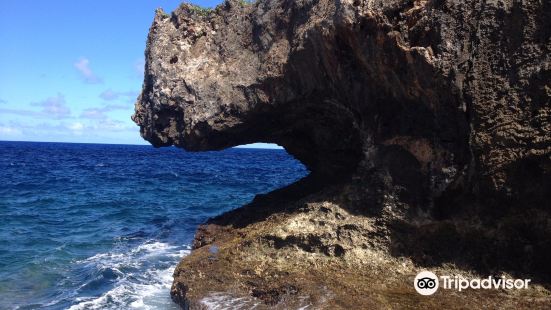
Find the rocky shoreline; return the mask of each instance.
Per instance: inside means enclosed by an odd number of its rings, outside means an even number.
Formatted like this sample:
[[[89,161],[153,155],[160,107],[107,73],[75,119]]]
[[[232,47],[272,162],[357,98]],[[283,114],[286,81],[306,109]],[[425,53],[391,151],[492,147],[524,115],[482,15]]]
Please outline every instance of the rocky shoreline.
[[[251,142],[279,143],[312,172],[307,178],[280,190],[256,197],[251,204],[214,218],[198,229],[192,253],[177,266],[171,295],[183,308],[204,309],[212,302],[262,308],[433,308],[445,306],[452,308],[548,308],[551,303],[551,202],[551,7],[546,1],[491,1],[263,0],[251,4],[230,0],[209,11],[184,3],[170,15],[158,9],[148,37],[144,83],[133,120],[141,127],[141,135],[157,147],[175,145],[191,151],[217,150]],[[412,284],[416,273],[425,269],[441,274],[481,277],[491,275],[533,279],[528,290],[495,290],[439,291],[429,298],[416,293]]]
[[[425,233],[419,237],[430,239],[432,244],[400,244],[401,240],[394,240],[400,232],[402,238],[408,238],[411,229],[400,213],[402,207],[388,200],[378,214],[360,214],[356,210],[345,207],[356,191],[345,184],[328,190],[323,194],[314,194],[294,202],[282,198],[278,192],[256,200],[251,204],[220,216],[201,226],[196,233],[193,252],[180,263],[175,272],[175,279],[171,292],[174,301],[184,308],[197,309],[209,309],[210,302],[223,308],[246,309],[355,309],[449,308],[454,309],[497,307],[508,309],[547,309],[551,301],[551,295],[547,282],[537,281],[526,290],[439,291],[435,295],[428,297],[417,294],[412,285],[415,275],[422,270],[428,269],[439,275],[460,275],[471,278],[482,278],[488,272],[478,272],[464,260],[467,254],[445,261],[440,257],[440,251],[457,251],[469,248],[456,243],[461,237],[467,240],[468,236],[452,235],[448,232],[458,223],[426,221],[415,224],[417,230]],[[419,253],[409,256],[398,254],[405,245],[418,247]],[[512,279],[516,273],[497,272],[492,274]],[[492,254],[476,253],[483,259]],[[433,260],[443,261],[436,264]]]

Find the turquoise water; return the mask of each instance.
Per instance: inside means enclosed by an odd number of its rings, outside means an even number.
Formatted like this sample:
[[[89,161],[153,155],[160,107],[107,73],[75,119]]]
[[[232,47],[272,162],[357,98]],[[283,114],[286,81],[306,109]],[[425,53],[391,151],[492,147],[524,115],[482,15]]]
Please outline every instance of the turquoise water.
[[[255,194],[267,192],[293,182],[307,174],[306,169],[283,150],[231,149],[219,152],[190,153],[174,148],[157,149],[146,146],[7,142],[0,142],[0,303],[0,309],[176,309],[169,297],[173,269],[182,257],[188,253],[196,226],[208,218],[251,201]]]

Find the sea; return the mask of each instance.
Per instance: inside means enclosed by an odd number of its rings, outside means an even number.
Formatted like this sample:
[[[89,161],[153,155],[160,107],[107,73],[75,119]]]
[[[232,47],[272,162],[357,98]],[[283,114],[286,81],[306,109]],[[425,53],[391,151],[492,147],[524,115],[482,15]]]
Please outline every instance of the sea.
[[[305,167],[282,149],[256,149],[234,148],[216,152],[187,152],[173,147],[157,148],[146,145],[112,145],[22,142],[0,142],[0,309],[177,309],[169,294],[174,268],[183,257],[189,254],[194,233],[198,225],[212,217],[250,202],[256,194],[269,192],[298,180],[308,173]]]

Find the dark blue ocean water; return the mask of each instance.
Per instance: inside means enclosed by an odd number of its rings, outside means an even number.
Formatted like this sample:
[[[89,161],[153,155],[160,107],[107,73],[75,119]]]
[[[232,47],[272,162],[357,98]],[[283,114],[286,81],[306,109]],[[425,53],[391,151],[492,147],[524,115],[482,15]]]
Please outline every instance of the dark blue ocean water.
[[[255,194],[267,192],[293,182],[308,173],[303,166],[282,150],[242,149],[231,149],[219,152],[188,153],[176,148],[157,149],[148,146],[6,142],[0,142],[0,309],[129,309],[174,309],[169,297],[173,269],[182,257],[187,254],[196,227],[208,218],[251,201]]]

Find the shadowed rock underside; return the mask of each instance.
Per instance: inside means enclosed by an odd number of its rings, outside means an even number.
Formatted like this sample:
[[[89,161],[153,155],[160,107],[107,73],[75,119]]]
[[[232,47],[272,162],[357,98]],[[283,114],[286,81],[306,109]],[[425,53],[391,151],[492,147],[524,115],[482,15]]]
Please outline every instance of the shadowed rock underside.
[[[551,4],[547,1],[499,1],[263,0],[250,4],[240,1],[227,1],[211,11],[184,4],[170,15],[158,9],[148,37],[144,83],[133,120],[140,126],[142,136],[156,146],[175,145],[191,151],[217,150],[246,143],[265,142],[280,144],[312,172],[307,178],[270,194],[257,196],[251,204],[210,220],[198,229],[193,252],[176,268],[172,296],[182,307],[205,308],[212,302],[284,309],[305,307],[324,308],[444,307],[548,307],[551,303],[548,287],[551,280],[551,35]],[[425,268],[444,274],[458,273],[475,276],[506,275],[533,279],[534,287],[523,291],[439,291],[434,299],[419,296],[411,284],[416,273]]]

